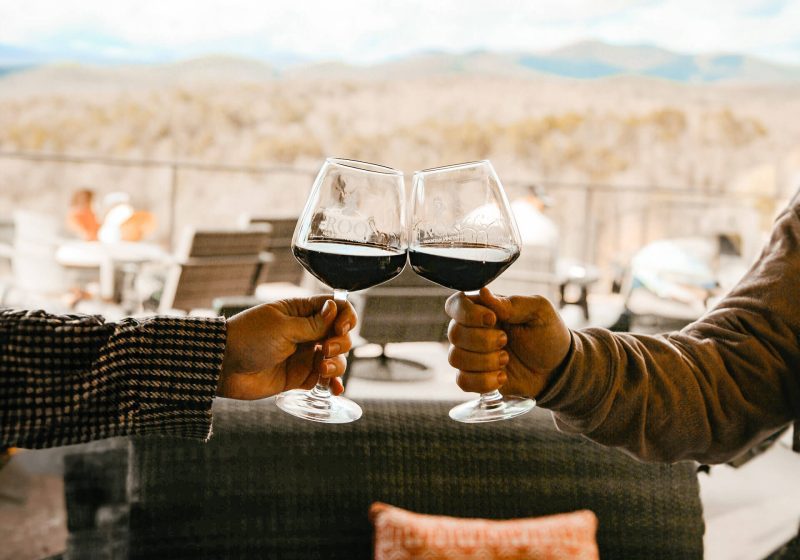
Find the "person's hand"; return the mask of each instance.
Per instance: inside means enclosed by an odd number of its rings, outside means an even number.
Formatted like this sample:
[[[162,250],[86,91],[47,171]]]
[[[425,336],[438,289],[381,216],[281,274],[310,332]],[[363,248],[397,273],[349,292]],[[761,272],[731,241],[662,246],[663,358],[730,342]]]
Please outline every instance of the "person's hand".
[[[328,296],[289,299],[254,307],[234,316],[227,321],[227,341],[217,395],[225,397],[247,400],[264,398],[290,389],[314,387],[320,375],[331,379],[330,389],[335,394],[340,394],[344,389],[338,377],[344,373],[346,365],[345,357],[352,345],[349,332],[355,325],[357,320],[354,309],[349,303],[335,302]],[[321,344],[322,351],[316,349]]]
[[[502,393],[536,397],[565,358],[571,346],[571,334],[550,302],[542,297],[497,297],[484,287],[478,296],[467,296],[462,292],[454,294],[446,301],[446,312],[452,318],[448,331],[448,337],[452,345],[449,354],[449,363],[458,370],[457,384],[466,392],[488,392],[499,388]]]

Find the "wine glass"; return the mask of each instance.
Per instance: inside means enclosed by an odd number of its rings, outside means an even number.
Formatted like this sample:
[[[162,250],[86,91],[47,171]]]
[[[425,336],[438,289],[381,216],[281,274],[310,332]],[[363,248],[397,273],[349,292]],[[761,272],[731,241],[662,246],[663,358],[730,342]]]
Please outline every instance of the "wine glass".
[[[406,263],[406,233],[404,223],[405,194],[402,172],[384,166],[347,159],[328,158],[320,169],[294,233],[292,244],[293,253],[306,270],[333,290],[334,300],[345,303],[349,291],[362,290],[389,280],[401,273]],[[278,396],[276,404],[284,411],[304,419],[327,423],[345,423],[357,420],[363,412],[355,402],[340,396],[333,396],[329,388],[330,379],[321,377],[313,390],[291,390]]]
[[[417,274],[446,287],[465,292],[476,292],[496,278],[516,260],[520,253],[520,236],[504,190],[494,169],[488,160],[423,170],[415,173],[414,180],[408,253],[411,266]],[[450,409],[451,419],[467,423],[487,422],[512,418],[530,411],[536,404],[532,399],[513,396],[504,397],[496,390]]]

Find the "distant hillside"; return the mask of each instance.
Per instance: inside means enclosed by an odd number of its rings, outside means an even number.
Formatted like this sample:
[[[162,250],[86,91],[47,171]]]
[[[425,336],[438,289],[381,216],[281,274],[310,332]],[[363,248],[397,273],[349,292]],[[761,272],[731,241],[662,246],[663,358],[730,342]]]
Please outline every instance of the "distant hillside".
[[[259,81],[280,78],[342,79],[395,79],[476,74],[509,77],[537,77],[548,75],[579,79],[589,79],[616,76],[639,76],[693,83],[728,82],[800,82],[800,67],[778,65],[752,57],[735,53],[695,55],[677,53],[651,45],[613,45],[597,41],[582,41],[549,52],[531,53],[497,53],[485,51],[462,53],[424,52],[371,65],[352,65],[336,61],[301,62],[301,58],[286,54],[264,54],[256,60],[230,56],[212,56],[178,63],[157,65],[133,64],[113,65],[88,63],[100,80],[106,80],[101,74],[119,79],[123,74],[138,80],[230,80]],[[49,68],[56,61],[63,66],[63,59],[0,44],[0,76],[34,70],[34,79],[39,68]],[[80,65],[87,66],[87,60],[77,60]]]
[[[4,73],[0,66],[0,97],[4,94],[15,96],[41,92],[112,91],[122,91],[132,88],[157,88],[196,84],[217,84],[270,81],[279,76],[276,69],[260,61],[236,57],[220,56],[211,56],[171,64],[157,65],[134,65],[104,66],[64,63],[12,69]]]
[[[46,62],[46,59],[42,58],[39,54],[32,51],[8,45],[0,44],[0,76],[14,72],[28,69]]]
[[[570,78],[588,79],[624,75],[640,76],[695,83],[720,82],[800,82],[800,67],[782,66],[740,54],[693,55],[679,54],[654,46],[616,46],[597,41],[583,41],[547,53],[498,53],[479,51],[457,54],[441,52],[426,52],[368,66],[357,66],[336,62],[291,67],[283,72],[282,76],[321,78],[370,78],[375,79],[418,78],[472,74],[511,77],[539,77],[546,74]]]
[[[519,57],[519,63],[538,71],[578,78],[591,78],[622,74],[634,74],[686,82],[747,81],[791,81],[800,80],[800,68],[777,65],[752,57],[737,54],[693,55],[680,54],[649,45],[627,46],[612,45],[597,41],[584,41],[558,49],[544,55]]]

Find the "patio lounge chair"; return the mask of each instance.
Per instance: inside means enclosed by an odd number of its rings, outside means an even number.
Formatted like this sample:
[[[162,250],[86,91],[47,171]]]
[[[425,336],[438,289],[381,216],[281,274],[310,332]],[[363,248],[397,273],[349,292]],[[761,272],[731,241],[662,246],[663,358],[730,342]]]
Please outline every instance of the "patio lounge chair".
[[[158,312],[165,313],[175,309],[186,312],[197,309],[211,309],[214,299],[223,296],[245,296],[253,294],[255,276],[262,262],[260,257],[269,237],[269,231],[265,229],[231,230],[197,230],[190,228],[185,232],[175,260],[168,274]]]

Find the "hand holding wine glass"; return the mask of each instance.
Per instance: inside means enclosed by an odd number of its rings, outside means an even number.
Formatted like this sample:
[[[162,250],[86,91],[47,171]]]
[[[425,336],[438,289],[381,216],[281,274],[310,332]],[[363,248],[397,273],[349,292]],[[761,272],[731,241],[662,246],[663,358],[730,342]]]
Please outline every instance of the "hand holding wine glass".
[[[227,340],[217,394],[229,398],[248,400],[265,398],[290,389],[313,387],[320,375],[331,379],[331,389],[335,394],[342,393],[342,385],[337,377],[342,375],[346,366],[345,356],[352,346],[349,330],[357,323],[355,311],[349,303],[337,305],[327,296],[315,296],[306,298],[292,298],[264,304],[246,310],[227,320]],[[322,346],[323,352],[315,351],[318,344]]]
[[[495,171],[488,160],[424,170],[416,173],[414,179],[409,256],[410,264],[418,274],[441,285],[464,292],[476,292],[494,280],[518,258],[520,251],[520,237],[504,191]],[[536,405],[532,399],[510,396],[504,397],[495,389],[481,394],[480,399],[462,404],[452,409],[449,415],[455,420],[469,423],[496,421],[515,417],[531,410]],[[501,370],[507,363],[508,354],[501,350],[502,345],[497,348],[495,363],[478,363],[479,371]],[[493,327],[496,319],[492,313],[488,313],[484,327]],[[498,333],[494,340],[498,345],[502,340]]]
[[[295,257],[314,276],[332,289],[337,303],[346,301],[348,292],[364,289],[389,280],[401,273],[406,261],[406,244],[403,214],[405,200],[403,173],[384,166],[340,158],[328,158],[319,172],[295,231],[292,244]],[[363,412],[355,402],[340,396],[333,396],[329,388],[329,378],[322,377],[311,391],[295,390],[282,393],[275,402],[284,411],[307,420],[328,423],[342,423],[356,421]]]
[[[536,397],[561,367],[571,347],[572,338],[569,330],[556,310],[546,298],[538,296],[522,296],[498,297],[485,287],[476,297],[458,293],[450,297],[446,304],[446,312],[453,320],[448,331],[448,337],[452,345],[449,357],[449,363],[459,371],[457,383],[462,389],[469,392],[487,392],[499,389],[504,394],[516,394]],[[497,367],[504,360],[506,365]],[[505,360],[500,356],[505,352]]]

